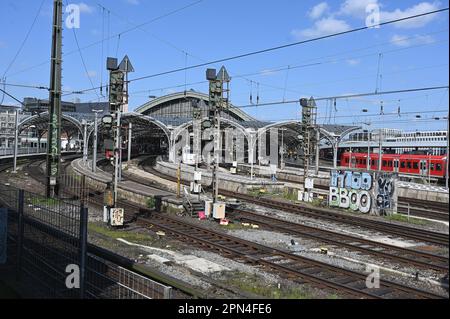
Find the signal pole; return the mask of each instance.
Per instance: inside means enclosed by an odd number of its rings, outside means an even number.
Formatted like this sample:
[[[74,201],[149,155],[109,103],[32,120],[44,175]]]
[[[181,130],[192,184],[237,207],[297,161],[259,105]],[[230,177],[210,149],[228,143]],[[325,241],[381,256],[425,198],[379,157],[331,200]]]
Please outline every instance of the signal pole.
[[[221,154],[221,147],[220,114],[223,109],[228,107],[229,95],[229,83],[231,79],[227,71],[223,65],[218,74],[216,74],[216,69],[207,69],[206,76],[210,83],[209,94],[209,105],[213,112],[215,132],[214,137],[214,162],[212,178],[213,186],[213,203],[218,202],[218,194],[219,186],[218,173]],[[223,87],[226,82],[226,88]]]
[[[449,112],[447,115],[447,132],[446,136],[447,140],[446,153],[446,189],[449,190]]]
[[[47,170],[46,193],[47,197],[53,197],[58,196],[60,168],[61,146],[61,88],[62,66],[62,25],[63,7],[62,0],[54,0],[53,15],[53,26],[52,37],[51,60],[50,90],[49,103],[49,124],[47,150],[47,162],[46,166]]]
[[[300,99],[300,104],[302,107],[302,129],[303,142],[304,168],[304,173],[305,187],[306,185],[306,180],[309,176],[309,169],[312,164],[312,160],[315,155],[315,148],[316,132],[315,134],[316,126],[316,102],[312,96],[309,100],[305,99]],[[316,146],[319,147],[319,145]]]

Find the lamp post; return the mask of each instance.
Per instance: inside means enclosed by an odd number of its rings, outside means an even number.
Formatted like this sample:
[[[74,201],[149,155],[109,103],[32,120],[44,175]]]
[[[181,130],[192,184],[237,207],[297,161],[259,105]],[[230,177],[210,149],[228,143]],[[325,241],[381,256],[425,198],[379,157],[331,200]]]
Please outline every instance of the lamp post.
[[[128,158],[127,162],[130,163],[131,161],[131,155],[132,139],[132,123],[130,122],[128,126]]]
[[[14,140],[15,138],[14,146],[14,150],[13,169],[13,173],[16,173],[17,171],[17,162],[18,144],[18,119],[19,113],[18,109],[16,109],[15,114],[15,131]]]
[[[447,132],[446,137],[447,141],[446,152],[446,189],[449,190],[449,118],[448,114],[446,118],[447,120]]]
[[[83,128],[84,126],[83,143],[83,161],[86,166],[87,159],[88,157],[88,153],[87,130],[87,121],[83,119],[82,122]]]
[[[94,126],[94,132],[93,151],[93,155],[92,172],[96,172],[97,153],[98,133],[98,113],[103,112],[103,110],[98,110],[94,109],[91,111],[95,113]]]
[[[288,130],[285,128],[281,128],[281,147],[280,151],[281,157],[280,165],[280,169],[284,169],[285,165],[284,164],[284,155],[285,151],[284,144],[284,131]]]
[[[382,133],[383,135],[382,129],[379,129],[379,156],[378,167],[378,171],[381,171],[382,169]]]
[[[371,148],[371,139],[372,133],[368,128],[367,130],[367,171],[370,171],[371,169],[371,154],[370,150]],[[369,123],[368,126],[370,125]]]

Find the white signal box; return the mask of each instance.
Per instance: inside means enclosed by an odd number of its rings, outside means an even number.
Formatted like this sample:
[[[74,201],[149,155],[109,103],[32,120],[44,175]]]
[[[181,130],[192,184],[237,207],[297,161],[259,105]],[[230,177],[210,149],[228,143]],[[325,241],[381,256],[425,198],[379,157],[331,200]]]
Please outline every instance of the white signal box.
[[[123,226],[124,220],[124,209],[122,208],[111,208],[110,213],[111,219],[111,226]]]
[[[212,211],[213,202],[209,200],[205,200],[205,216],[209,217],[210,215],[211,217]]]
[[[202,185],[195,182],[191,182],[190,185],[190,192],[194,194],[198,194],[201,193],[202,187],[200,186]]]
[[[226,206],[225,203],[221,202],[218,202],[213,204],[213,218],[218,219],[224,219],[225,217],[225,210]]]

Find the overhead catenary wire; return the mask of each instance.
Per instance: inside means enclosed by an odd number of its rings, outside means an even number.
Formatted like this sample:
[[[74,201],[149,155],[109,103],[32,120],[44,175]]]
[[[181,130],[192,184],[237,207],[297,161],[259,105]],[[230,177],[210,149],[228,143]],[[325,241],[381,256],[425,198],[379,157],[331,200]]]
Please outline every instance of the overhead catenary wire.
[[[38,18],[45,0],[42,0],[36,13],[31,25],[30,26],[24,38],[15,54],[10,62],[6,68],[0,80],[0,82],[6,82],[6,76],[10,69],[13,65],[20,54],[28,39],[31,33]],[[5,94],[3,94],[1,100],[0,99],[0,104],[2,104],[4,100]],[[5,90],[5,85],[3,85],[3,86]]]
[[[336,37],[353,33],[374,28],[401,22],[438,13],[444,12],[449,10],[449,7],[423,13],[379,23],[371,26],[365,26],[331,34],[286,44],[241,54],[198,64],[187,67],[179,68],[139,77],[128,80],[129,83],[157,77],[172,74],[213,64],[221,63],[233,60],[240,59],[252,56],[275,51],[287,48],[305,44]],[[92,89],[80,90],[80,92],[90,91]]]
[[[303,64],[289,66],[291,70],[322,65],[330,63],[334,63],[351,59],[373,56],[378,56],[380,53],[372,53],[363,55],[351,56],[338,59],[334,59],[310,63],[305,62],[341,55],[343,54],[342,52],[337,54],[322,56],[322,57],[306,60],[302,62]],[[282,71],[287,70],[288,66],[277,67],[265,68],[261,70],[243,74],[232,75],[233,79],[243,78],[250,84],[257,81],[254,81],[243,77],[265,75],[269,73],[276,73]],[[402,51],[439,43],[438,41],[434,41],[421,44],[390,50],[380,52],[385,54]],[[129,94],[134,94],[171,89],[175,89],[184,86],[184,84],[178,84],[168,87],[134,91]],[[386,44],[391,43],[399,42],[400,40],[394,40],[396,41],[382,42],[374,46],[356,49],[350,52],[359,51]],[[448,31],[448,29],[440,31],[413,36],[405,39],[411,39],[441,32]],[[285,90],[281,87],[277,87],[258,82],[260,85],[275,88],[278,90]],[[190,86],[208,83],[208,81],[199,81],[197,82],[189,83]],[[298,92],[288,88],[287,91]],[[360,78],[362,77],[353,77],[350,79]],[[334,81],[325,83],[335,83]],[[345,51],[344,53],[348,53],[350,51]],[[442,42],[446,42],[449,40],[445,40]],[[388,73],[392,75],[396,73]],[[400,41],[404,41],[404,38]],[[306,84],[302,84],[303,87]]]
[[[401,93],[405,93],[425,91],[436,90],[448,89],[450,87],[447,85],[442,85],[440,86],[427,87],[417,88],[403,89],[387,91],[379,92],[373,92],[354,94],[325,97],[319,97],[314,99],[317,101],[327,100],[329,99],[334,100],[360,97],[371,96],[387,95]],[[262,103],[258,106],[266,106],[286,104],[294,104],[299,103],[298,98],[297,100],[281,101]],[[242,105],[238,108],[248,108],[254,105]]]
[[[79,45],[78,39],[76,33],[75,28],[72,28],[73,33],[76,45],[77,46],[80,57],[83,67],[85,71],[86,76],[88,79],[92,87],[93,88],[94,88],[94,84],[92,80],[91,76],[89,72]],[[100,98],[96,90],[95,93],[98,98]],[[66,0],[66,5],[68,4]]]
[[[106,49],[108,54],[109,50],[109,40],[114,38],[118,36],[118,34],[123,34],[131,32],[137,29],[142,26],[150,24],[161,19],[177,13],[184,10],[194,6],[204,1],[205,0],[198,0],[194,2],[158,16],[140,24],[136,26],[122,31],[111,36],[108,30],[108,36],[98,41],[96,41],[82,47],[81,46],[81,50],[85,50],[94,46],[100,44],[105,41],[107,41],[108,48]],[[30,70],[50,63],[49,59],[41,62],[35,65],[18,71],[11,75],[11,76],[19,74]],[[73,50],[65,53],[65,56],[73,54],[78,52],[78,50]],[[110,10],[106,9],[107,10],[111,13]]]

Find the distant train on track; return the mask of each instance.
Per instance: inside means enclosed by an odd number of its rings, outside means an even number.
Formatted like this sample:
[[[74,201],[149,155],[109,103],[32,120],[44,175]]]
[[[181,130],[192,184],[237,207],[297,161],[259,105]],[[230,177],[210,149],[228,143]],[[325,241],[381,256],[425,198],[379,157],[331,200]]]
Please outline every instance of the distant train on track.
[[[382,154],[382,160],[381,167],[382,171],[399,173],[423,177],[431,177],[440,179],[446,177],[446,167],[447,155],[437,155],[439,156],[427,155],[401,154]],[[367,153],[354,153],[346,152],[341,155],[341,166],[346,167],[362,169],[367,169]],[[378,170],[379,161],[379,154],[375,153],[370,153],[370,166],[371,170]]]

